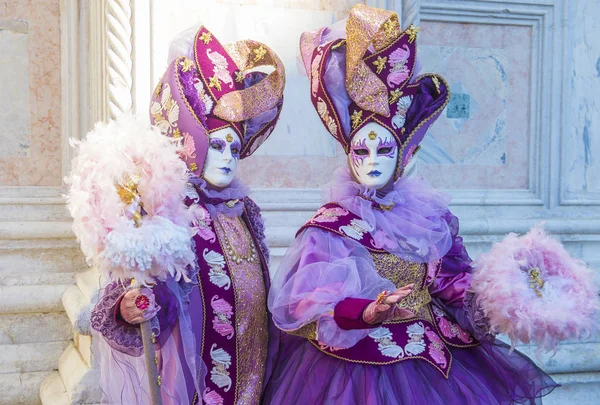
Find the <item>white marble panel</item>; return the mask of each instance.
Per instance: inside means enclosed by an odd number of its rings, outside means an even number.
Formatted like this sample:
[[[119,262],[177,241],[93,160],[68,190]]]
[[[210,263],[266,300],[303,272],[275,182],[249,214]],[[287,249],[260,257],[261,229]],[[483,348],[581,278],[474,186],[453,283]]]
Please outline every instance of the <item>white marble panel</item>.
[[[444,112],[431,128],[424,144],[421,160],[425,163],[418,170],[435,185],[446,188],[475,189],[527,189],[529,178],[530,119],[536,116],[530,110],[532,39],[532,28],[524,26],[423,21],[420,42],[421,73],[432,72],[443,74],[451,87],[451,99]]]
[[[566,124],[562,142],[562,169],[563,202],[572,203],[587,203],[600,204],[600,104],[599,100],[600,88],[600,42],[598,36],[590,33],[598,33],[600,29],[600,3],[596,1],[573,2],[570,16],[567,22],[571,31],[571,35],[565,49],[565,54],[569,63],[565,73],[566,97],[563,101],[563,118]]]
[[[26,157],[29,153],[31,131],[30,133],[29,74],[29,34],[26,22],[10,19],[0,19],[0,75],[2,82],[2,91],[0,95],[0,157]]]

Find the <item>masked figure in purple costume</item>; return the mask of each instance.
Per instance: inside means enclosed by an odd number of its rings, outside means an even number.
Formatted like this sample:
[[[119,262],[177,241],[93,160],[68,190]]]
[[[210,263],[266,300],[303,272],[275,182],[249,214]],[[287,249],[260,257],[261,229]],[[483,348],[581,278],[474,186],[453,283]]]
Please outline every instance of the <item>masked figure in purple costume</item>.
[[[311,85],[311,99],[325,127],[344,147],[350,167],[339,170],[324,191],[324,204],[300,230],[275,274],[268,301],[275,323],[283,332],[278,360],[265,392],[265,404],[479,404],[537,403],[557,385],[525,356],[492,339],[468,289],[471,281],[471,261],[458,234],[458,219],[448,210],[449,197],[428,186],[423,180],[402,177],[403,170],[432,122],[437,118],[450,99],[447,82],[437,74],[426,74],[414,79],[417,27],[411,26],[402,32],[395,13],[357,5],[350,11],[345,34],[329,28],[303,34],[300,47]]]
[[[191,173],[186,202],[194,214],[193,235],[198,267],[190,272],[191,282],[168,280],[148,289],[135,290],[116,283],[108,284],[92,314],[92,326],[101,336],[96,336],[101,367],[100,381],[104,403],[148,404],[149,400],[141,337],[137,324],[151,318],[163,404],[259,404],[264,382],[268,379],[271,359],[278,344],[279,331],[272,324],[266,307],[269,279],[267,271],[268,251],[264,243],[264,229],[258,206],[248,197],[249,189],[234,178],[239,160],[251,155],[272,132],[281,110],[283,100],[284,70],[281,61],[269,48],[259,42],[248,40],[224,46],[204,27],[184,34],[171,45],[172,61],[156,88],[150,105],[151,121],[166,135],[179,139],[183,147],[182,156]],[[263,66],[275,68],[270,74],[246,71]]]

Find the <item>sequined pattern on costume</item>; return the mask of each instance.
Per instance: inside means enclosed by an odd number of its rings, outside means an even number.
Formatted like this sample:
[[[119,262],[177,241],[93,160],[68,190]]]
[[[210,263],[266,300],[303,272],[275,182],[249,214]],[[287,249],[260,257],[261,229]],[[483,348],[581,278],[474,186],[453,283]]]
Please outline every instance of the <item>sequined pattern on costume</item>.
[[[411,283],[415,284],[412,293],[401,301],[399,306],[412,311],[419,315],[428,315],[428,311],[419,311],[432,301],[428,288],[424,283],[427,273],[427,264],[423,263],[413,263],[405,261],[392,254],[386,253],[371,253],[378,274],[394,283],[397,289]]]
[[[229,253],[225,250],[235,294],[237,354],[237,368],[235,404],[258,404],[261,395],[267,355],[268,341],[268,334],[266,304],[266,291],[263,278],[262,266],[258,259],[253,262],[243,261],[239,263],[235,262]],[[216,217],[215,227],[219,240],[224,240],[225,232],[235,251],[243,253],[256,248],[251,238],[247,227],[239,217],[228,217],[222,214]]]

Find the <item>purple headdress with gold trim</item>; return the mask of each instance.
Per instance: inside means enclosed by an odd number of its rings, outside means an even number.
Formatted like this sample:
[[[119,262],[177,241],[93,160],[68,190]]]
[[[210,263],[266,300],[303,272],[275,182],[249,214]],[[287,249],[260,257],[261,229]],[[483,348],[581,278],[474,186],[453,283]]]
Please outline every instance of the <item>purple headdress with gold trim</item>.
[[[332,136],[349,152],[352,137],[367,123],[375,122],[387,128],[395,137],[399,146],[399,156],[396,172],[396,179],[400,176],[404,167],[419,145],[431,124],[436,120],[448,102],[450,95],[447,83],[439,74],[426,74],[413,79],[416,62],[416,39],[418,28],[413,25],[402,31],[399,24],[397,14],[390,11],[377,9],[358,4],[352,8],[346,23],[345,35],[334,35],[329,28],[303,33],[300,40],[300,46],[303,62],[311,83],[311,99],[323,123]]]
[[[193,175],[200,176],[206,159],[209,133],[228,127],[240,136],[242,143],[240,159],[251,155],[272,133],[282,108],[285,77],[283,64],[277,55],[264,44],[251,40],[245,40],[224,46],[202,25],[194,36],[193,49],[193,59],[183,55],[173,59],[151,97],[150,110],[151,123],[159,128],[164,135],[182,139],[183,149],[181,156],[187,164]],[[268,74],[256,71],[247,72],[263,66],[273,67],[274,71]]]

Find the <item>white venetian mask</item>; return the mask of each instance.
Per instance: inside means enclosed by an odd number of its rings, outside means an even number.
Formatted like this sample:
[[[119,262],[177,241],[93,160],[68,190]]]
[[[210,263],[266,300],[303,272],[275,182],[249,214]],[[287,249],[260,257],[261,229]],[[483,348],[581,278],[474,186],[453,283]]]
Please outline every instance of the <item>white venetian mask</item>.
[[[203,172],[203,178],[212,185],[221,188],[229,186],[235,177],[241,150],[241,142],[239,136],[230,128],[225,128],[214,132],[209,135],[209,146]]]
[[[396,140],[389,130],[382,126],[376,123],[369,123],[358,131],[352,140],[349,156],[349,165],[358,182],[370,188],[377,189],[381,188],[387,184],[393,177],[395,172],[398,155],[398,146]]]

